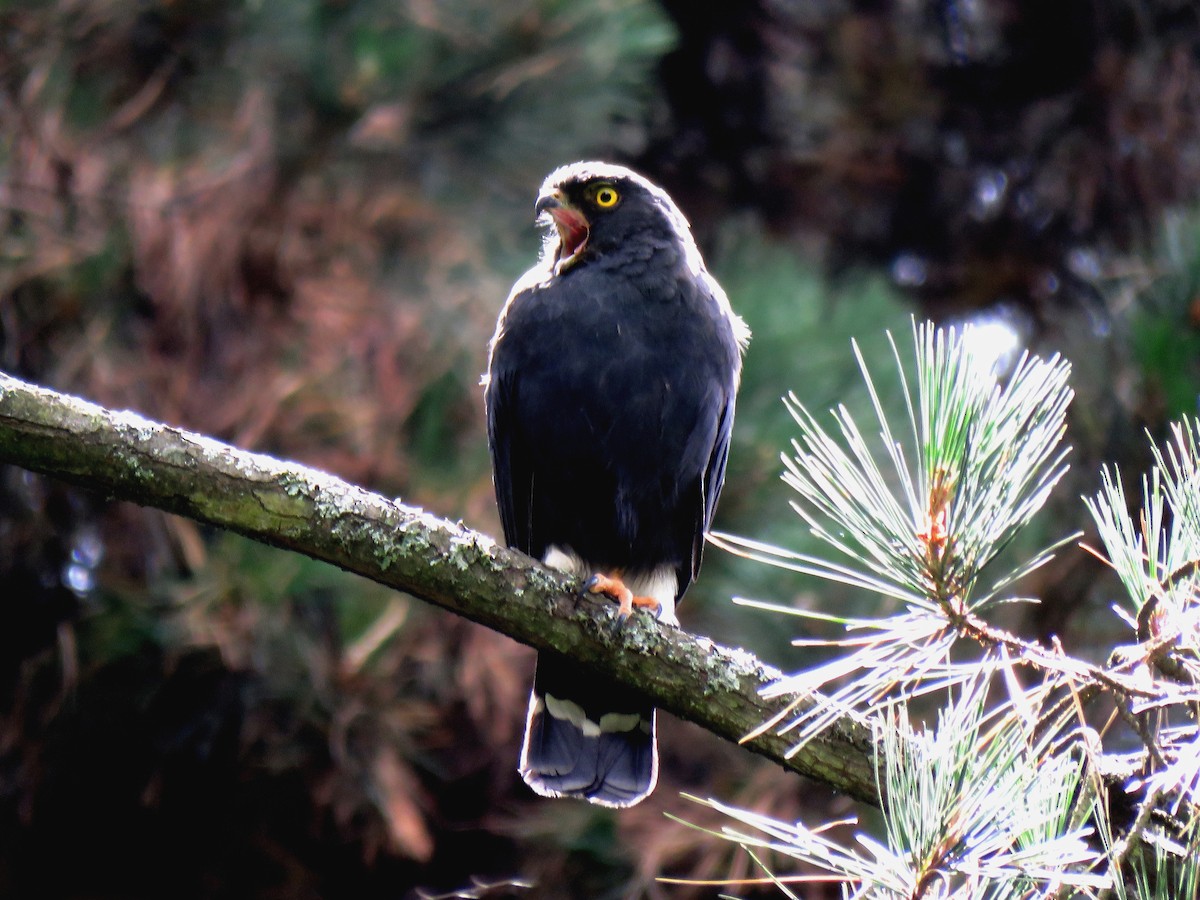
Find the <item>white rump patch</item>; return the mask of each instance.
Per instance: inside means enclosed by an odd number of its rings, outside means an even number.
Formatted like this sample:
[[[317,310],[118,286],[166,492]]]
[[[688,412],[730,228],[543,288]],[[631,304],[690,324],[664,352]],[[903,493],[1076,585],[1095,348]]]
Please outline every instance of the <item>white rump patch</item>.
[[[550,545],[547,550],[543,559],[544,564],[548,567],[584,578],[589,577],[594,573],[580,557],[570,550],[565,550],[555,545]]]
[[[625,584],[635,595],[651,597],[659,602],[660,609],[658,620],[663,623],[678,627],[679,623],[675,610],[675,598],[678,587],[675,569],[671,566],[662,566],[649,573],[638,576],[629,576],[624,579]]]

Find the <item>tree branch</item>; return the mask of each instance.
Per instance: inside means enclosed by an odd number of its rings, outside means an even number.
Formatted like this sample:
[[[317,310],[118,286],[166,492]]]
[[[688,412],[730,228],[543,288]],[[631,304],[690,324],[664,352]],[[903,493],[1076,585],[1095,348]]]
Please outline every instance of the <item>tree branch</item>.
[[[759,692],[781,674],[750,654],[636,615],[618,630],[614,605],[578,597],[576,582],[475,531],[373,493],[316,470],[237,448],[127,412],[114,411],[0,374],[0,460],[122,499],[172,512],[321,560],[407,593],[538,648],[563,652],[596,672],[647,693],[659,707],[734,742],[786,709],[787,699],[764,700]],[[746,742],[747,747],[789,769],[878,805],[870,728],[848,716],[791,756],[789,740],[770,731]]]

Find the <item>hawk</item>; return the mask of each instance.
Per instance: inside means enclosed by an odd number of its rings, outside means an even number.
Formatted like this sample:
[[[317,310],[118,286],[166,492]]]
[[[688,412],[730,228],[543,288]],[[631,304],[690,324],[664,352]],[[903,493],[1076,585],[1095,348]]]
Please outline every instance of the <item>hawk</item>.
[[[747,329],[704,266],[686,220],[665,191],[625,167],[597,162],[580,162],[557,169],[544,181],[534,212],[548,229],[540,260],[515,284],[499,316],[484,380],[488,435],[498,505],[507,544],[586,581],[586,589],[618,600],[622,621],[637,606],[653,611],[661,621],[676,625],[675,605],[698,574],[704,540],[723,483]],[[658,771],[654,708],[640,693],[594,676],[563,655],[542,651],[538,659],[519,768],[524,779],[539,795],[580,798],[613,808],[634,805],[654,790]]]

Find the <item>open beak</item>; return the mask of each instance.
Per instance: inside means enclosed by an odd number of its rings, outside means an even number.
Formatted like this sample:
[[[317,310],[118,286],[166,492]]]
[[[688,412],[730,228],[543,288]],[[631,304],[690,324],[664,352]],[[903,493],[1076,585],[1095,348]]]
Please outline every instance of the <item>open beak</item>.
[[[559,246],[555,256],[555,273],[559,274],[575,262],[585,248],[589,232],[589,222],[577,209],[569,205],[561,192],[556,191],[539,198],[535,206],[535,213],[539,216],[546,214],[552,219],[559,236]]]

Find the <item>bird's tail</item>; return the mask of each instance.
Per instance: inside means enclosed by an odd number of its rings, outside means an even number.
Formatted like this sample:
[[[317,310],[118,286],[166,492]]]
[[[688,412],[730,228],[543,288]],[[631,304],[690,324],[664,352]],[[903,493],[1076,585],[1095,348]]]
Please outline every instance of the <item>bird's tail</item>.
[[[658,770],[654,707],[643,697],[614,683],[599,681],[565,657],[551,652],[540,652],[529,707],[519,771],[533,790],[544,796],[581,798],[604,806],[625,807],[638,803],[655,788]]]

